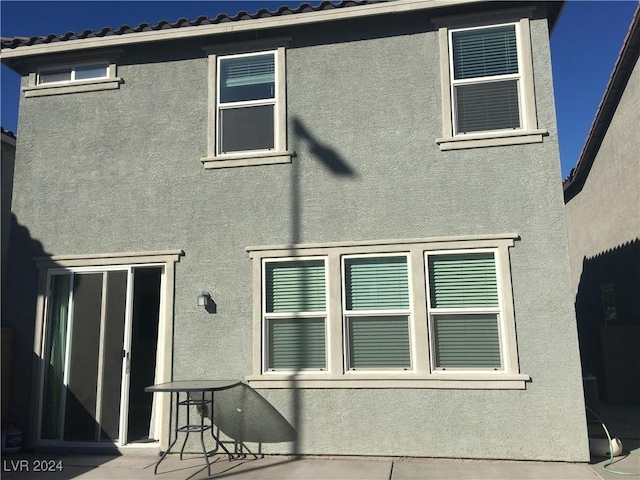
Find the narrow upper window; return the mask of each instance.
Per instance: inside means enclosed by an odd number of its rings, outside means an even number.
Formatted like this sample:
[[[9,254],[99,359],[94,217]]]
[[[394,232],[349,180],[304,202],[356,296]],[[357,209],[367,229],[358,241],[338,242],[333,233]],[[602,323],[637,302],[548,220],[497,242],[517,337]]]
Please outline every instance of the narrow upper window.
[[[454,30],[450,31],[450,46],[451,88],[454,122],[454,134],[462,134],[487,131],[520,129],[522,125],[520,104],[521,78],[518,57],[518,44],[516,24],[498,26]]]
[[[218,117],[217,154],[223,154],[260,150],[273,150],[276,146],[275,130],[277,109],[276,80],[276,51],[223,56],[218,57],[219,65],[217,119]]]
[[[109,76],[109,65],[102,63],[97,64],[83,65],[76,65],[61,67],[57,67],[42,69],[38,72],[37,85],[59,84],[87,80],[106,78]]]
[[[375,257],[348,257],[344,259],[344,295],[345,303],[344,316],[347,346],[347,370],[402,369],[406,370],[411,369],[409,324],[410,310],[407,259],[406,255]]]
[[[325,263],[324,259],[311,259],[299,260],[292,260],[264,262],[263,323],[266,356],[262,361],[266,371],[326,370],[327,365],[326,354],[326,321],[327,313]]]
[[[493,251],[485,252],[433,253],[428,254],[429,318],[431,329],[433,364],[434,370],[461,369],[501,370],[503,365],[501,353],[500,340],[501,304],[500,300],[495,255]]]

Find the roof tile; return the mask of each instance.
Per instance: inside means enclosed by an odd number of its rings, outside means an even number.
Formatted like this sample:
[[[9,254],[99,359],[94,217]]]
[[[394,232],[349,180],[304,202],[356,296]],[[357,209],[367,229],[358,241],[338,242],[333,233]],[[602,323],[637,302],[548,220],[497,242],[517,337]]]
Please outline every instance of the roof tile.
[[[324,0],[314,6],[306,1],[293,8],[285,5],[279,7],[274,11],[263,8],[252,14],[246,11],[240,11],[234,15],[230,15],[222,13],[213,18],[201,16],[192,21],[186,18],[181,18],[173,22],[162,20],[155,25],[143,23],[135,27],[128,25],[123,25],[117,28],[105,27],[99,30],[85,30],[81,32],[68,32],[64,34],[51,34],[44,36],[2,38],[0,43],[1,49],[13,49],[19,47],[68,41],[89,38],[118,35],[123,35],[145,31],[170,29],[241,21],[303,13],[340,8],[346,8],[366,4],[385,2],[390,0],[344,0],[335,2]]]

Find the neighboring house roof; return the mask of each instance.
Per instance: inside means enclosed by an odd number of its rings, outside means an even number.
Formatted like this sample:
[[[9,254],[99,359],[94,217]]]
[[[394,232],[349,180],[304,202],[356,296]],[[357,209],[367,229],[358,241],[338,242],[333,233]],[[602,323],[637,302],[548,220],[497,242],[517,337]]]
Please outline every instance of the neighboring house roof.
[[[86,49],[191,37],[274,28],[303,24],[392,13],[399,13],[419,10],[455,8],[466,5],[470,9],[475,4],[493,4],[491,8],[504,8],[505,2],[489,2],[485,0],[345,0],[334,2],[325,0],[313,6],[309,3],[303,3],[294,8],[283,6],[273,11],[263,8],[252,14],[242,11],[233,16],[221,14],[213,18],[202,16],[192,21],[182,18],[174,22],[164,20],[155,25],[143,23],[135,27],[124,25],[118,28],[106,27],[100,30],[86,30],[82,32],[68,32],[62,35],[52,34],[45,36],[2,38],[0,44],[1,49],[0,56],[5,64],[13,68],[17,67],[14,60],[26,57],[59,52],[77,51]],[[530,1],[534,4],[546,4],[547,14],[552,30],[564,5],[564,1]],[[517,4],[521,2],[507,2]]]
[[[634,14],[632,21],[601,101],[576,166],[572,170],[567,178],[563,182],[565,204],[579,193],[583,187],[624,91],[639,56],[640,50],[640,3]]]
[[[8,144],[12,146],[15,146],[16,140],[16,136],[13,132],[6,130],[2,127],[0,126],[1,141]]]

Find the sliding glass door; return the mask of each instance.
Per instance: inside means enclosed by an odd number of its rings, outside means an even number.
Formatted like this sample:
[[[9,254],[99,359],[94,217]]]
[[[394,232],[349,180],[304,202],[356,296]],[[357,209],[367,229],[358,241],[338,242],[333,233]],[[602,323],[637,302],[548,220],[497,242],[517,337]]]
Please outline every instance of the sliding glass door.
[[[134,440],[149,439],[149,426],[152,422],[152,397],[144,395],[143,388],[154,381],[162,267],[135,268],[131,266],[117,269],[101,269],[55,270],[50,272],[45,326],[40,428],[40,437],[43,442],[104,443],[123,445],[129,442],[128,413],[131,398],[135,398],[136,408],[143,412],[142,419],[137,420]],[[148,342],[133,341],[133,332],[141,329],[146,332]],[[136,367],[136,382],[130,385],[132,361]],[[147,426],[146,437],[139,426],[143,421]]]

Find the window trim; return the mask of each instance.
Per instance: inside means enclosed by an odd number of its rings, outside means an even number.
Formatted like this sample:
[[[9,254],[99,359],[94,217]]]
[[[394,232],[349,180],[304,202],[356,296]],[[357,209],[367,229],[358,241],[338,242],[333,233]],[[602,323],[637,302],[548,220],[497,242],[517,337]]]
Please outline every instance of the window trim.
[[[276,38],[203,47],[207,54],[208,64],[208,117],[207,140],[207,154],[200,159],[205,169],[210,169],[290,163],[293,153],[287,150],[286,85],[286,49],[292,37],[280,37]],[[275,67],[274,131],[274,149],[252,150],[228,153],[219,153],[219,103],[218,99],[219,85],[219,60],[224,57],[265,54],[263,53],[274,53]]]
[[[253,373],[244,378],[253,388],[447,388],[470,389],[526,389],[525,383],[531,380],[528,375],[519,373],[509,256],[509,250],[520,237],[516,234],[498,234],[418,239],[342,242],[329,243],[247,247],[253,266],[254,317],[253,326]],[[427,282],[425,266],[426,254],[443,250],[481,251],[480,249],[496,250],[496,262],[500,277],[504,317],[502,321],[505,344],[501,351],[504,361],[503,370],[431,372],[430,345],[427,323]],[[410,321],[412,371],[345,371],[345,355],[342,257],[353,255],[381,256],[385,254],[406,254],[408,259],[411,309]],[[262,266],[265,259],[318,257],[326,257],[327,325],[327,371],[321,375],[302,372],[271,374],[262,373],[263,356],[262,305],[263,297]]]
[[[511,285],[511,279],[504,278],[505,273],[501,268],[501,261],[499,248],[480,248],[478,249],[465,249],[430,251],[425,251],[425,273],[427,297],[427,320],[429,328],[430,347],[431,353],[430,359],[431,371],[434,375],[450,374],[460,374],[482,372],[492,372],[501,373],[506,371],[506,351],[511,342],[505,336],[505,330],[504,323],[506,315],[503,313],[505,305],[503,292],[509,289],[507,285]],[[464,308],[432,307],[431,302],[431,285],[429,281],[429,257],[441,255],[461,255],[471,253],[493,253],[494,257],[498,300],[498,307],[474,307]],[[435,326],[434,316],[450,314],[484,314],[482,313],[496,314],[497,318],[498,336],[501,368],[497,369],[489,368],[472,368],[438,367],[436,363]]]
[[[443,135],[435,141],[441,151],[462,149],[535,143],[541,143],[544,136],[548,135],[548,130],[538,128],[536,103],[534,86],[533,63],[530,28],[529,16],[522,17],[517,20],[503,19],[499,22],[491,23],[484,17],[476,21],[446,18],[437,21],[440,53],[442,118]],[[455,115],[452,62],[451,33],[456,31],[497,27],[511,24],[515,25],[519,72],[518,94],[521,125],[519,129],[497,130],[459,134],[455,133]],[[511,16],[516,15],[521,16],[527,14],[526,9],[517,9],[512,12],[506,12]],[[484,21],[479,26],[478,21]]]
[[[28,83],[22,90],[26,98],[95,91],[118,89],[123,82],[122,78],[117,76],[117,65],[116,61],[119,55],[119,49],[92,54],[87,54],[78,56],[54,57],[49,59],[45,62],[36,62],[30,65],[32,69],[28,78]],[[106,69],[106,76],[78,80],[74,80],[74,72],[78,67],[104,65]],[[71,70],[70,80],[46,83],[40,83],[40,74],[43,72],[67,68]]]

